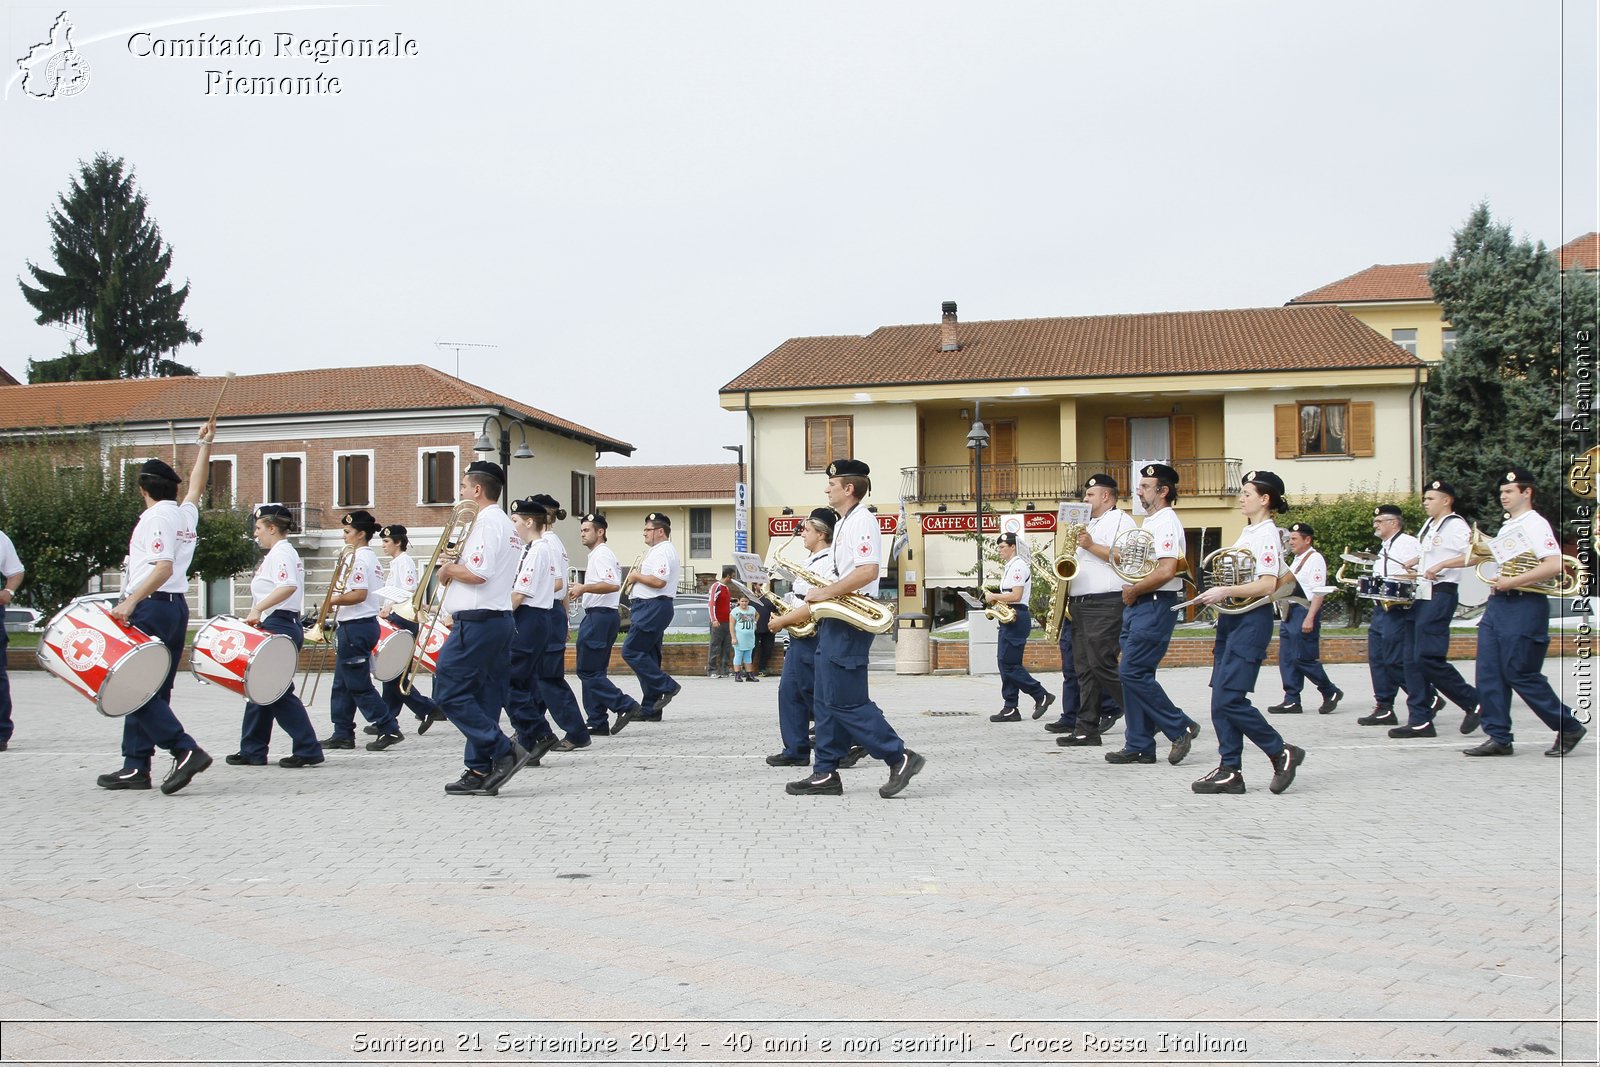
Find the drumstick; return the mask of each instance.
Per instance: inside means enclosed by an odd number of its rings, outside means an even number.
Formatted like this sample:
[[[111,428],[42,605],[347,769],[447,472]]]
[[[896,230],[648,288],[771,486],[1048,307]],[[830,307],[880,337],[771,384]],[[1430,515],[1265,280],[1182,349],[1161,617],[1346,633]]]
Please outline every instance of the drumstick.
[[[235,376],[235,372],[226,372],[212,411],[207,421],[208,423],[215,420],[227,388],[231,380]]]

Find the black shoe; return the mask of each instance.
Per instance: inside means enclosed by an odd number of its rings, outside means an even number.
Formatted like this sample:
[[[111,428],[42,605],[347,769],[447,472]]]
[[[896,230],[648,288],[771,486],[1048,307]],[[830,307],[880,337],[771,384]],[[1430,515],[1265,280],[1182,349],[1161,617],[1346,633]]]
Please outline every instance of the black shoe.
[[[912,750],[906,749],[899,767],[891,771],[889,779],[879,790],[880,798],[891,798],[903,790],[912,778],[924,768],[926,760]]]
[[[1465,713],[1459,729],[1461,734],[1470,735],[1478,729],[1481,723],[1481,712],[1479,708],[1475,708]]]
[[[558,739],[553,733],[537,740],[527,750],[528,754],[527,765],[538,766],[543,757],[558,746]]]
[[[787,783],[785,787],[786,793],[790,795],[842,795],[842,781],[837,772],[826,774],[815,774],[803,780]]]
[[[1235,768],[1219,766],[1191,785],[1192,791],[1199,794],[1244,794],[1246,790],[1241,771]]]
[[[184,750],[174,755],[174,765],[160,787],[162,793],[168,795],[175,794],[189,784],[195,776],[209,768],[213,760],[204,750],[197,748]]]
[[[1071,733],[1075,731],[1075,720],[1061,719],[1045,724],[1044,728],[1047,732],[1059,734]]]
[[[276,762],[279,767],[292,769],[316,766],[326,761],[324,757],[308,758],[294,755],[281,758]]]
[[[759,682],[760,678],[759,675],[747,674],[746,681],[754,683]]]
[[[483,795],[483,786],[487,776],[466,768],[459,780],[446,784],[444,790],[447,795]]]
[[[233,766],[264,766],[267,762],[266,757],[254,758],[245,756],[243,753],[228,754],[225,758],[225,764]]]
[[[868,754],[867,749],[861,746],[852,746],[848,753],[839,760],[837,766],[842,769],[850,769],[856,766],[862,758]]]
[[[1335,689],[1333,695],[1325,695],[1322,703],[1318,709],[1318,714],[1330,714],[1337,708],[1340,702],[1345,695],[1342,690]]]
[[[1101,715],[1098,726],[1100,734],[1105,734],[1111,731],[1123,715],[1119,713],[1110,715]]]
[[[662,721],[662,714],[658,711],[647,711],[642,709],[631,714],[629,720],[631,722],[658,722]],[[615,726],[612,731],[615,732]]]
[[[1358,718],[1357,723],[1364,726],[1389,726],[1398,725],[1398,720],[1391,705],[1377,705],[1369,715]]]
[[[621,732],[632,719],[641,709],[637,708],[624,709],[616,712],[616,718],[610,729],[611,734],[615,735]]]
[[[427,733],[434,723],[444,721],[446,721],[446,717],[441,713],[430,713],[420,717],[416,729],[419,736]]]
[[[1510,756],[1514,754],[1514,746],[1510,742],[1502,743],[1488,737],[1478,746],[1464,750],[1463,754],[1470,757]]]
[[[1392,738],[1433,738],[1438,735],[1434,725],[1431,721],[1420,726],[1405,725],[1393,728],[1388,731],[1388,736]]]
[[[770,766],[776,767],[807,766],[810,762],[809,756],[801,755],[790,756],[784,753],[780,753],[767,756],[765,762]]]
[[[1571,752],[1586,734],[1587,730],[1581,726],[1575,731],[1558,732],[1551,748],[1544,753],[1545,756],[1559,758]]]
[[[367,751],[382,751],[403,741],[405,735],[398,733],[382,733],[377,739],[364,745]]]
[[[735,681],[741,683],[745,681],[745,678],[743,674],[737,674],[733,677]]]
[[[1445,698],[1436,692],[1430,704],[1430,710],[1436,713],[1445,707]]]
[[[1196,723],[1192,723],[1185,729],[1185,734],[1173,743],[1167,758],[1170,765],[1178,765],[1186,758],[1190,751],[1193,740],[1200,734],[1200,726]]]
[[[610,736],[611,732],[610,725],[604,722],[599,724],[589,724],[588,729],[591,737],[598,736]]]
[[[563,738],[554,745],[552,750],[560,752],[570,752],[590,747],[592,740],[585,740],[581,743],[573,741],[569,738]]]
[[[1102,738],[1097,734],[1073,732],[1056,738],[1056,745],[1064,747],[1102,747]]]
[[[531,753],[513,740],[509,752],[495,759],[492,763],[491,769],[482,786],[483,792],[488,795],[497,795],[500,788],[504,787],[530,760]]]
[[[376,735],[380,734],[380,731],[376,724],[369,724],[364,727],[363,732],[368,735]]]
[[[96,783],[99,787],[115,790],[125,789],[134,790],[147,790],[151,788],[151,778],[148,771],[137,769],[125,769],[118,772],[103,774],[97,777]]]
[[[1031,717],[1036,720],[1042,717],[1055,702],[1056,698],[1053,693],[1046,692],[1040,700],[1036,701],[1034,709]]]
[[[1106,753],[1104,757],[1105,761],[1112,764],[1152,764],[1156,762],[1155,752],[1136,752],[1125,748]]]
[[[1019,710],[1014,708],[1004,708],[998,713],[990,716],[990,721],[998,723],[1003,722],[1020,722],[1021,718]]]
[[[671,691],[659,696],[655,705],[650,711],[656,720],[659,720],[661,713],[664,709],[682,690],[681,683]]]
[[[1301,705],[1298,701],[1294,702],[1285,702],[1277,705],[1269,706],[1266,710],[1272,714],[1301,714],[1303,710]]]
[[[330,737],[319,740],[323,750],[336,749],[353,750],[355,746],[354,738]]]
[[[1268,789],[1274,794],[1282,794],[1294,781],[1296,768],[1304,762],[1306,754],[1304,750],[1288,744],[1278,756],[1273,758],[1274,773]]]

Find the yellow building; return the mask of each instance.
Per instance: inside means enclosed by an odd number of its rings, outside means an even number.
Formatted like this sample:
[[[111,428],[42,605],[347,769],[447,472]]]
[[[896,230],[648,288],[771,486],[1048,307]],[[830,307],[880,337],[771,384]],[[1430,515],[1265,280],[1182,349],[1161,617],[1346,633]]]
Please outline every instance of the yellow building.
[[[1147,461],[1169,462],[1180,471],[1179,504],[1193,558],[1234,539],[1242,525],[1235,499],[1243,473],[1259,466],[1281,474],[1291,497],[1368,490],[1412,495],[1420,482],[1420,396],[1426,365],[1335,305],[962,323],[947,302],[938,323],[883,327],[866,336],[797,337],[786,341],[720,389],[721,405],[747,414],[752,549],[764,553],[770,539],[823,500],[824,470],[831,459],[852,454],[870,463],[886,548],[903,504],[910,550],[890,568],[901,611],[948,615],[949,588],[973,586],[977,546],[950,533],[972,528],[976,492],[998,512],[1023,514],[1037,545],[1048,550],[1059,504],[1073,499],[1089,474],[1110,472],[1123,488],[1126,508],[1135,468]],[[977,419],[989,434],[980,483],[966,441]]]
[[[682,591],[705,591],[724,566],[733,563],[734,539],[735,486],[740,472],[736,463],[685,465],[643,465],[596,468],[596,500],[608,523],[608,541],[624,567],[631,565],[644,547],[642,536],[644,516],[652,512],[664,513],[672,523],[672,541],[683,563]]]

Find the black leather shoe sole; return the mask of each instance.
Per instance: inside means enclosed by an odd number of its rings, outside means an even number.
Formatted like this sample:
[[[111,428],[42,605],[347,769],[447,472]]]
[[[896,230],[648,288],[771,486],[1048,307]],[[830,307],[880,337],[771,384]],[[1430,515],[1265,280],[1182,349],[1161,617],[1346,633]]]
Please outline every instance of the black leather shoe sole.
[[[316,766],[325,762],[325,758],[320,757],[314,759],[292,755],[280,758],[277,765],[283,768],[295,769]]]
[[[1064,747],[1102,747],[1102,740],[1100,735],[1071,733],[1056,738],[1056,745]]]
[[[1500,743],[1489,738],[1481,744],[1473,748],[1463,750],[1463,754],[1470,757],[1487,757],[1510,756],[1514,755],[1514,745],[1510,743]]]
[[[1134,752],[1124,749],[1104,754],[1105,762],[1116,765],[1137,764],[1156,764],[1156,753],[1146,753]]]
[[[240,753],[226,755],[224,762],[228,765],[233,766],[264,766],[268,761],[264,758],[249,758]]]
[[[354,739],[336,738],[326,738],[320,740],[320,744],[324,750],[336,749],[337,750],[353,750],[355,747]]]
[[[807,766],[811,762],[808,756],[789,756],[781,753],[767,756],[764,760],[768,766],[779,767]]]
[[[97,777],[96,783],[99,787],[114,790],[147,790],[153,787],[149,773],[140,773],[125,777],[121,773],[105,774]]]
[[[1465,735],[1469,735],[1475,732],[1479,727],[1481,723],[1481,715],[1476,709],[1465,713],[1459,728],[1461,734]]]
[[[836,773],[820,783],[815,783],[810,779],[787,783],[785,788],[786,794],[799,796],[810,795],[842,795],[842,782]]]

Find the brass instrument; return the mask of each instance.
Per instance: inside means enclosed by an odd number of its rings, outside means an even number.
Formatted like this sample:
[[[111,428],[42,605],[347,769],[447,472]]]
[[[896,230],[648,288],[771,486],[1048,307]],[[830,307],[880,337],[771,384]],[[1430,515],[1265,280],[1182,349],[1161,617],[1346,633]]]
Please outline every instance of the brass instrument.
[[[1076,575],[1078,568],[1076,556],[1078,538],[1087,528],[1086,524],[1070,523],[1058,530],[1056,539],[1057,551],[1051,568],[1055,576],[1065,582],[1070,582]]]
[[[1379,557],[1375,552],[1352,552],[1347,546],[1341,554],[1341,565],[1335,575],[1336,583],[1358,589],[1362,578],[1371,577],[1375,565]],[[1359,572],[1347,578],[1346,573],[1347,566],[1355,566]]]
[[[1070,523],[1058,530],[1056,541],[1058,551],[1048,567],[1034,567],[1035,574],[1051,588],[1051,594],[1043,626],[1046,637],[1053,641],[1059,639],[1062,627],[1071,621],[1069,584],[1076,576],[1078,565],[1076,558],[1078,536],[1088,528],[1085,524]]]
[[[1005,602],[995,602],[987,605],[984,612],[985,616],[1003,625],[1013,623],[1017,616],[1016,610],[1013,604]]]
[[[455,505],[426,566],[421,573],[412,601],[412,607],[418,626],[411,660],[397,680],[400,691],[409,695],[413,688],[416,671],[423,666],[429,645],[440,623],[442,605],[449,579],[437,579],[439,568],[458,561],[464,544],[477,517],[479,507],[471,501],[461,501]]]
[[[1248,548],[1235,546],[1215,550],[1201,561],[1202,570],[1209,567],[1209,586],[1216,587],[1248,584],[1256,579],[1256,557]],[[1242,614],[1292,596],[1298,585],[1297,581],[1283,582],[1280,578],[1271,594],[1257,597],[1229,597],[1210,607],[1220,614]],[[1173,606],[1172,610],[1180,610],[1196,602],[1196,597]]]
[[[760,593],[755,592],[736,580],[730,580],[730,584],[738,594],[747,598],[754,602],[762,600],[766,601],[775,613],[786,614],[796,609],[769,588]],[[817,621],[814,617],[807,621],[786,627],[794,638],[804,639],[812,637],[816,633]]]
[[[1467,556],[1467,566],[1474,566],[1478,578],[1492,587],[1496,577],[1521,575],[1536,567],[1541,561],[1530,551],[1521,553],[1500,564],[1498,573],[1486,573],[1496,562],[1489,546],[1490,539],[1473,524]],[[1572,597],[1580,594],[1586,583],[1586,572],[1580,560],[1573,556],[1561,554],[1562,570],[1556,575],[1543,581],[1518,587],[1519,591],[1558,597]]]
[[[835,619],[853,627],[874,634],[884,634],[894,627],[895,613],[881,602],[858,592],[850,592],[810,605],[813,619]],[[780,557],[769,565],[795,579],[808,583],[816,590],[833,584],[821,576]]]
[[[352,567],[355,550],[353,546],[345,545],[336,556],[333,572],[327,589],[312,625],[305,630],[304,641],[305,645],[325,645],[331,642],[331,633],[327,624],[333,608],[333,600],[344,593]],[[312,671],[309,661],[301,677],[300,688],[303,701],[308,705],[314,702],[317,687],[324,669]]]
[[[1126,531],[1118,536],[1112,545],[1110,563],[1116,574],[1126,583],[1134,584],[1153,573],[1157,565],[1154,535],[1140,527]]]
[[[631,589],[636,579],[636,574],[649,550],[646,548],[640,552],[624,577],[620,585],[620,595],[623,600],[631,599]]]

